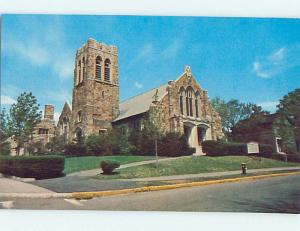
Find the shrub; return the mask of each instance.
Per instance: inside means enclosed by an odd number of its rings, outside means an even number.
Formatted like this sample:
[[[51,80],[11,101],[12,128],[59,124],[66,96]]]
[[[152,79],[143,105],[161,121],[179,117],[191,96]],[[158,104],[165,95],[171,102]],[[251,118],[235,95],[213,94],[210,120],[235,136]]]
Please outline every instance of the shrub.
[[[236,143],[232,142],[216,141],[211,140],[207,141],[204,141],[203,144],[203,152],[210,156],[216,156],[235,155],[246,155],[247,153],[246,146],[247,148],[246,143]]]
[[[118,162],[114,161],[101,161],[101,162],[100,166],[103,172],[103,174],[112,174],[114,170],[115,169],[119,167],[121,165]]]
[[[263,144],[259,144],[259,155],[264,157],[268,157],[272,156],[273,152],[274,154],[273,150],[273,147],[271,145]]]
[[[8,142],[4,142],[0,144],[0,157],[1,155],[5,156],[10,155],[10,144]]]
[[[64,164],[65,159],[61,156],[19,156],[15,157],[0,157],[0,172],[7,175],[11,175],[21,177],[27,177],[31,178],[42,179],[58,177],[63,176]]]
[[[85,145],[86,145],[86,150],[89,155],[92,155],[101,156],[113,154],[111,152],[111,148],[106,134],[100,134],[102,135],[95,134],[93,134],[87,137]]]
[[[190,155],[194,153],[195,152],[195,148],[190,148],[188,144],[188,142],[185,136],[178,133],[167,133],[165,136],[161,137],[158,141],[158,154],[161,156],[165,156],[174,157],[179,156]]]
[[[51,138],[50,143],[49,141],[46,145],[46,149],[50,150],[50,152],[57,152],[59,153],[64,152],[65,147],[67,143],[67,139],[65,135],[61,135],[59,136],[53,136],[55,137]]]
[[[82,144],[72,143],[67,145],[66,144],[64,154],[67,156],[82,156],[86,155],[87,151],[85,145]]]
[[[37,155],[41,155],[46,153],[46,149],[44,143],[41,141],[37,141],[35,142],[30,142],[28,145],[27,150],[29,154]]]
[[[291,162],[296,162],[300,163],[300,154],[287,154],[287,160]]]

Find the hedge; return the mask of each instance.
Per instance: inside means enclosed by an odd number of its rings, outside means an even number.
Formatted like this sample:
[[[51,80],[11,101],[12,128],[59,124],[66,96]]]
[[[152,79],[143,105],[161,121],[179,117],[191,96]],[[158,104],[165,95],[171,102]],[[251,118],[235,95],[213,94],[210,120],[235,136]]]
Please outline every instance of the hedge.
[[[271,157],[273,154],[274,153],[273,148],[271,145],[263,144],[259,144],[259,155],[265,157]]]
[[[247,153],[247,147],[246,143],[236,143],[232,142],[216,141],[210,140],[208,141],[204,141],[203,144],[203,152],[204,152],[209,156],[216,156],[235,155],[246,155]]]
[[[300,154],[287,154],[287,160],[291,162],[295,162],[300,163]]]
[[[65,158],[61,156],[24,156],[12,157],[2,156],[0,159],[0,172],[6,175],[10,175],[27,178],[45,179],[49,178],[53,178],[63,176]]]

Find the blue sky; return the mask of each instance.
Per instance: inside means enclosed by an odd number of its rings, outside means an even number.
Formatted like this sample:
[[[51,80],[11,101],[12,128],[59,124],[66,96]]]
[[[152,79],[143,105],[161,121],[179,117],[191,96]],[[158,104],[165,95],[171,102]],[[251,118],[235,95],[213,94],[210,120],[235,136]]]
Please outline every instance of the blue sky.
[[[36,96],[40,105],[51,104],[55,106],[57,116],[66,100],[71,101],[73,78],[74,58],[76,50],[91,37],[104,43],[117,46],[119,54],[119,69],[120,99],[123,100],[176,78],[182,73],[185,65],[191,66],[192,72],[202,88],[207,90],[210,98],[218,96],[226,100],[234,98],[244,102],[251,102],[259,104],[266,110],[274,111],[279,99],[284,95],[300,86],[300,19],[273,19],[235,18],[193,17],[149,17],[127,16],[71,16],[43,15],[4,15],[2,19],[1,49],[1,95],[2,107],[9,107],[21,92],[30,91]]]

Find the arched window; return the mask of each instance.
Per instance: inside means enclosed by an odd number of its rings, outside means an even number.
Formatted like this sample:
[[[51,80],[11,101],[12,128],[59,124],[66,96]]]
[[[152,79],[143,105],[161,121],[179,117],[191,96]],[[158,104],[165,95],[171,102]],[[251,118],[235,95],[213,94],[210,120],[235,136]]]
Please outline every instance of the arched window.
[[[110,80],[110,65],[111,63],[109,59],[106,59],[104,65],[105,65],[104,76],[104,81],[105,81],[109,82]]]
[[[78,70],[77,83],[78,85],[81,81],[81,62],[79,59],[77,70]]]
[[[184,95],[184,89],[180,89],[180,93],[179,100],[180,112],[182,116],[184,113],[183,105]]]
[[[200,95],[198,91],[197,92],[195,95],[195,110],[196,116],[198,119],[199,115],[199,103]]]
[[[82,83],[85,78],[85,59],[83,56],[82,63],[83,68],[82,73],[82,77],[81,81]]]
[[[82,120],[82,111],[78,111],[77,116],[77,122],[81,122]]]
[[[187,115],[189,116],[193,116],[193,92],[194,92],[192,88],[191,87],[187,89],[186,106],[187,104]]]
[[[101,68],[102,60],[100,56],[97,56],[96,60],[95,75],[96,79],[101,79]]]

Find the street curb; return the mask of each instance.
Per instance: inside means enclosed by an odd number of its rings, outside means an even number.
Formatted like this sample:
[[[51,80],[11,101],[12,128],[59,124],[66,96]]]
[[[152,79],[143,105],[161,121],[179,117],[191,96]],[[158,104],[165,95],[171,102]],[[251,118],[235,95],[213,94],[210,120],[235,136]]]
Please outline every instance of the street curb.
[[[42,199],[59,198],[72,198],[72,193],[0,193],[0,197],[15,198],[23,198],[38,199]]]
[[[94,197],[102,197],[116,195],[135,193],[144,192],[157,191],[175,189],[187,187],[200,186],[205,186],[209,185],[225,183],[242,181],[243,180],[252,180],[268,178],[275,177],[283,176],[300,174],[300,171],[297,172],[279,173],[254,176],[244,177],[233,178],[217,180],[211,180],[207,181],[197,182],[182,183],[169,185],[153,186],[148,186],[137,188],[128,189],[114,190],[106,191],[84,192],[74,192],[72,193],[72,197],[76,199],[90,199]]]

